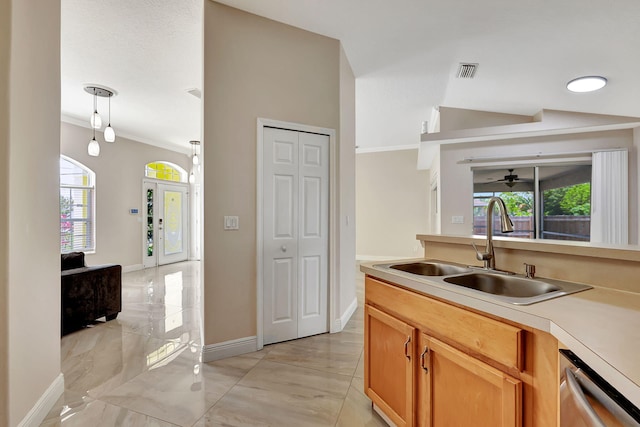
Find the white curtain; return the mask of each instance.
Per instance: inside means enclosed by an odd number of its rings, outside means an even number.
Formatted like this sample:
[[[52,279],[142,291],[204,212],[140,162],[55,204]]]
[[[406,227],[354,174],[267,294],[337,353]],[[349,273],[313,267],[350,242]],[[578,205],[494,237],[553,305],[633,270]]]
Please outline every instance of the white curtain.
[[[591,208],[591,242],[614,244],[628,244],[628,152],[624,150],[614,151],[593,152],[592,161]]]

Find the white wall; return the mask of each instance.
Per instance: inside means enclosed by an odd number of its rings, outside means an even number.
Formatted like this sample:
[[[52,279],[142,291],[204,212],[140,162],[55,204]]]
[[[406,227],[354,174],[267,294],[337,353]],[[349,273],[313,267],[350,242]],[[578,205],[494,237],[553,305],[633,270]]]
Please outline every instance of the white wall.
[[[3,221],[3,227],[8,227],[8,258],[2,279],[8,283],[7,299],[2,298],[3,325],[8,323],[8,337],[2,336],[0,359],[8,371],[8,382],[2,382],[0,424],[14,426],[21,422],[60,378],[60,282],[58,177],[59,173],[60,97],[60,2],[47,0],[15,0],[2,3],[1,9],[3,38],[1,59],[2,67],[9,63],[10,77],[0,80],[1,92],[9,94],[8,141],[5,154],[1,159],[9,193],[2,193],[2,206],[8,206],[8,220]],[[10,55],[5,48],[7,2],[11,5],[10,18]],[[7,135],[4,122],[2,135]]]
[[[356,235],[356,251],[358,260],[370,260],[416,257],[422,256],[422,249],[416,238],[416,234],[429,232],[429,170],[417,170],[417,149],[368,153],[359,153],[356,157],[356,206],[357,210]]]
[[[83,164],[95,172],[96,176],[96,251],[92,254],[87,254],[86,261],[88,265],[111,263],[121,264],[125,268],[141,268],[143,260],[143,230],[144,210],[142,188],[145,164],[155,161],[167,161],[178,165],[189,173],[192,161],[188,155],[156,147],[117,136],[115,144],[105,143],[101,134],[97,133],[96,139],[100,142],[101,149],[99,157],[92,157],[87,154],[87,146],[92,134],[90,129],[62,122],[60,136],[61,153]],[[134,216],[128,212],[132,208],[138,208],[139,214]],[[114,123],[116,131],[118,126]]]
[[[542,137],[511,140],[441,145],[440,162],[442,201],[441,234],[464,235],[471,235],[473,228],[472,224],[473,206],[473,182],[472,165],[468,163],[459,163],[462,159],[470,157],[492,157],[526,155],[530,155],[541,152],[546,154],[623,147],[633,148],[633,130],[619,130],[621,131],[597,132],[584,134]],[[451,224],[451,216],[464,216],[464,224]],[[629,200],[629,205],[638,205],[637,190]],[[506,167],[513,162],[504,162],[500,165],[492,163],[498,167]]]

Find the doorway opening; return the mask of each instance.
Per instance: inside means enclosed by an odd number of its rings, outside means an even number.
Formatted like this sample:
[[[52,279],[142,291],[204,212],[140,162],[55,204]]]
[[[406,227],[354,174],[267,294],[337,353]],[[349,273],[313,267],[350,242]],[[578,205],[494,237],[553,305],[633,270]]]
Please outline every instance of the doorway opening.
[[[187,260],[189,252],[189,235],[188,231],[189,217],[189,186],[186,182],[187,174],[181,167],[165,162],[154,162],[146,165],[145,174],[149,179],[143,179],[143,204],[144,208],[143,223],[143,268],[153,267]]]

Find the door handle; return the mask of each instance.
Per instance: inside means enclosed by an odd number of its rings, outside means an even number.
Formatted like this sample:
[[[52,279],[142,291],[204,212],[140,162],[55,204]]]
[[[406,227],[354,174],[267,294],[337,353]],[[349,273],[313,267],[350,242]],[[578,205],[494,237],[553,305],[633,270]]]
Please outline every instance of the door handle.
[[[406,341],[404,344],[404,351],[405,355],[408,360],[411,360],[411,357],[409,353],[408,352],[408,348],[409,344],[411,341],[411,336],[408,336]]]
[[[284,245],[281,246],[281,251],[284,252],[288,251],[287,250],[287,247]]]
[[[428,373],[428,369],[425,365],[425,356],[428,352],[429,350],[427,346],[425,346],[424,349],[425,350],[421,353],[420,357],[421,363],[420,361],[421,368],[426,372],[424,373]]]

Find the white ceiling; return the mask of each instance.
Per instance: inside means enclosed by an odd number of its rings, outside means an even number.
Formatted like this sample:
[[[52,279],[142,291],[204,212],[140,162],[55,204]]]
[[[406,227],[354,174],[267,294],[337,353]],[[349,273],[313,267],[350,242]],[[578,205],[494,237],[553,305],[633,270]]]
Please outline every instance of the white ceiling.
[[[186,152],[192,150],[188,140],[199,140],[201,133],[201,104],[199,99],[186,92],[187,88],[202,88],[202,0],[61,0],[62,11],[61,34],[61,107],[63,120],[87,126],[92,109],[93,97],[82,89],[88,83],[109,87],[118,92],[111,102],[111,123],[117,135]],[[107,98],[98,98],[98,109],[106,126],[108,109]]]
[[[640,2],[636,0],[542,0],[534,2],[515,2],[511,0],[446,0],[223,0],[219,2],[288,24],[341,40],[356,76],[357,145],[361,148],[418,145],[422,120],[429,120],[432,107],[442,106],[531,115],[544,108],[640,117],[640,84],[637,79],[640,60]],[[202,0],[62,0],[62,115],[86,122],[91,111],[91,96],[83,91],[83,83],[97,83],[117,89],[119,95],[112,100],[112,124],[118,133],[143,141],[189,149],[188,140],[200,138],[200,101],[185,91],[202,85]],[[610,82],[603,90],[589,94],[572,94],[565,89],[566,82],[579,75],[604,75]],[[467,80],[454,78],[459,62],[480,63],[475,79]]]

